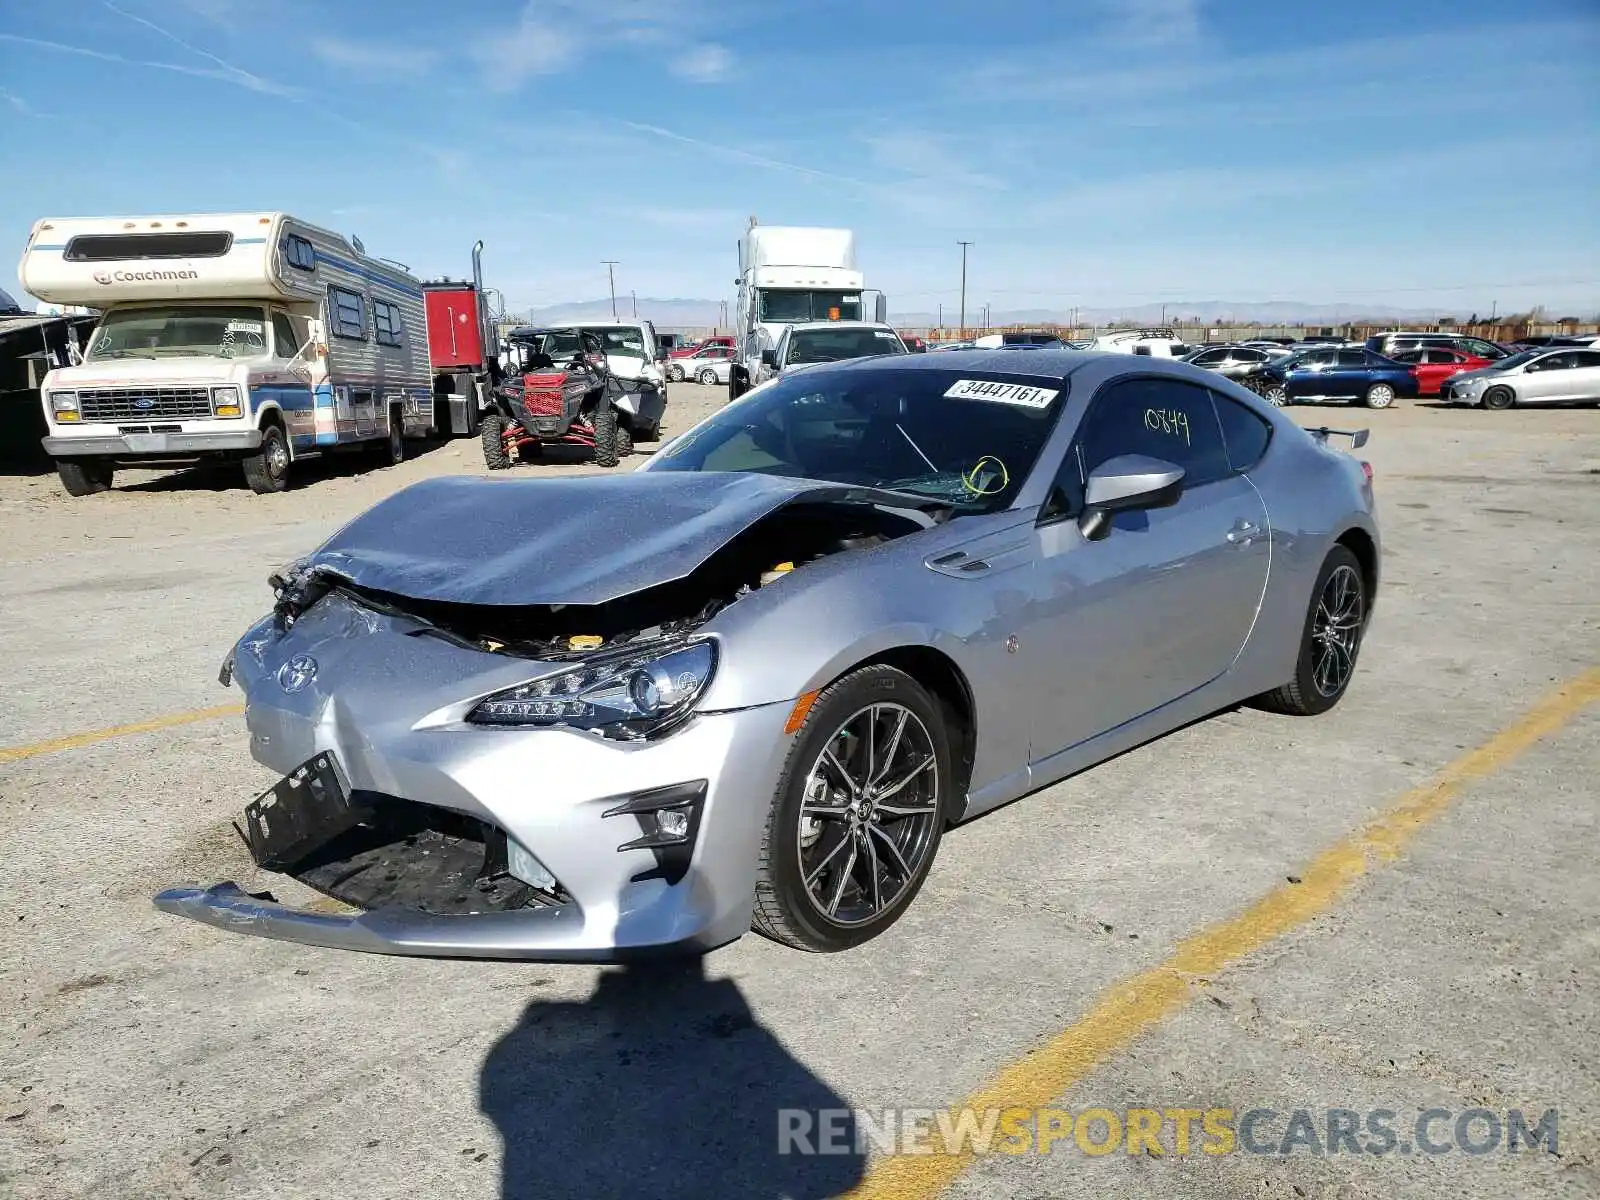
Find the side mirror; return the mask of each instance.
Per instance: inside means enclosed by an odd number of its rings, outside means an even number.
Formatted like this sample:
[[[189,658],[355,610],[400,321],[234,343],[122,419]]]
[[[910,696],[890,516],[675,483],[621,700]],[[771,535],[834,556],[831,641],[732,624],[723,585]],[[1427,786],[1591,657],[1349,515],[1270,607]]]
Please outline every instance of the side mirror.
[[[760,359],[763,365],[768,367],[777,368],[777,362],[775,349],[765,349],[761,351]]]
[[[1111,517],[1120,512],[1161,508],[1175,504],[1182,494],[1184,470],[1172,463],[1142,455],[1121,455],[1105,461],[1090,474],[1085,493],[1085,507],[1079,519],[1080,530],[1088,540],[1100,540],[1109,533]]]

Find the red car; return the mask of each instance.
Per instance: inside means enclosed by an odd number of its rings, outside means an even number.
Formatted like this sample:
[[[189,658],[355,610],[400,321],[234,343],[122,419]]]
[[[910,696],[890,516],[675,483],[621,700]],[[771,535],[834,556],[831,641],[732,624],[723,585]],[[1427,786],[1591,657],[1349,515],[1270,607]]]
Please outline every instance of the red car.
[[[732,335],[718,335],[709,337],[700,342],[687,345],[670,352],[668,356],[669,360],[689,357],[701,350],[711,347],[726,347],[730,349],[734,348],[736,344],[735,339]]]
[[[1443,383],[1452,376],[1462,372],[1475,370],[1491,365],[1490,360],[1457,349],[1435,346],[1430,346],[1394,353],[1394,360],[1411,366],[1411,373],[1417,382],[1418,396],[1436,396],[1440,394]]]

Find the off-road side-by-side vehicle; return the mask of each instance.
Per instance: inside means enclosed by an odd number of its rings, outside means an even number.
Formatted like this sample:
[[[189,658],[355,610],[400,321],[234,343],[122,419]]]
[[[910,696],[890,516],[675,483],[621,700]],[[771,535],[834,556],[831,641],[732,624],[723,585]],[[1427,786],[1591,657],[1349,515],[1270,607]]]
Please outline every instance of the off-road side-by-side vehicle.
[[[634,440],[654,440],[658,435],[664,398],[652,379],[621,377],[608,365],[608,347],[602,331],[574,328],[518,329],[507,338],[514,363],[502,383],[494,388],[489,409],[484,413],[480,431],[486,465],[494,471],[533,457],[544,443],[593,447],[596,464],[611,468],[633,452]]]

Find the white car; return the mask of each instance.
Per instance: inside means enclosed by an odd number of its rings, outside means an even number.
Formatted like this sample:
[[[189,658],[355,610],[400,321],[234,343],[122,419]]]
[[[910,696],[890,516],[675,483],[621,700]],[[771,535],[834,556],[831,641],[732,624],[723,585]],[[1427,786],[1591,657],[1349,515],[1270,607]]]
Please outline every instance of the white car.
[[[735,350],[728,346],[710,346],[701,348],[691,355],[669,360],[666,366],[667,378],[672,381],[691,379],[706,385],[728,382]]]
[[[1480,406],[1486,409],[1503,409],[1524,405],[1553,404],[1600,403],[1600,350],[1561,347],[1528,350],[1500,359],[1491,366],[1450,376],[1440,389],[1443,402]]]

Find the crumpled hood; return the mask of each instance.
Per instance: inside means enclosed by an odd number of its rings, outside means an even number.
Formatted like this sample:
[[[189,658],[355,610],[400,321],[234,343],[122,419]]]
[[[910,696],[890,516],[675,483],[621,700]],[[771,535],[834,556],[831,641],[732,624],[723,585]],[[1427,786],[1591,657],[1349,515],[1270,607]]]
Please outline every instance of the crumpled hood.
[[[598,605],[690,574],[723,546],[764,516],[794,502],[840,502],[873,505],[909,515],[938,511],[947,506],[894,492],[751,473],[655,471],[512,481],[453,476],[424,481],[396,493],[343,527],[300,565],[346,579],[359,587],[421,600],[484,605]]]

